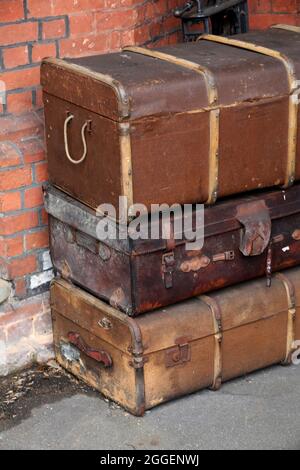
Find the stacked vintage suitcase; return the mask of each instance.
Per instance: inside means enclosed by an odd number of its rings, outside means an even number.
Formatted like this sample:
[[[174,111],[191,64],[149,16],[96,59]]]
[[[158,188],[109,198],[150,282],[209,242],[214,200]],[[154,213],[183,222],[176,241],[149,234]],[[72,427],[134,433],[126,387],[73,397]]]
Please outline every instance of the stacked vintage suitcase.
[[[51,298],[57,359],[64,367],[137,415],[167,400],[208,387],[218,389],[222,382],[272,364],[290,363],[300,336],[300,267],[300,201],[300,143],[299,120],[300,28],[281,26],[259,33],[250,33],[232,38],[205,36],[197,43],[172,46],[156,50],[134,47],[126,48],[122,53],[71,60],[46,59],[42,66],[50,183],[45,189],[45,204],[50,217],[51,254],[58,276],[52,285]],[[96,209],[101,203],[118,207],[119,196],[125,196],[129,206],[137,202],[153,210],[152,204],[205,203],[204,247],[197,250],[187,249],[187,239],[178,236],[176,214],[170,219],[168,239],[135,239],[120,236],[132,222],[132,212],[124,222],[119,211],[114,217]],[[110,234],[117,228],[118,237],[101,238],[98,231],[99,221],[104,221]],[[155,219],[160,231],[165,222],[161,216]],[[140,229],[149,220],[143,215]],[[193,220],[197,220],[198,209],[195,205]]]

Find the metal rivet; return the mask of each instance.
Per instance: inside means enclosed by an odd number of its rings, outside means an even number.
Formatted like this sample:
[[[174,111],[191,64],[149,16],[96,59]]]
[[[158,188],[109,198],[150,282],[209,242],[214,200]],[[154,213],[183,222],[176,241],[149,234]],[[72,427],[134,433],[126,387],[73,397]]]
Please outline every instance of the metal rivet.
[[[102,328],[106,330],[108,330],[112,328],[112,324],[110,320],[108,318],[104,317],[103,319],[98,322],[98,325]]]
[[[297,241],[300,241],[300,229],[298,229],[294,231],[292,235],[292,238]]]

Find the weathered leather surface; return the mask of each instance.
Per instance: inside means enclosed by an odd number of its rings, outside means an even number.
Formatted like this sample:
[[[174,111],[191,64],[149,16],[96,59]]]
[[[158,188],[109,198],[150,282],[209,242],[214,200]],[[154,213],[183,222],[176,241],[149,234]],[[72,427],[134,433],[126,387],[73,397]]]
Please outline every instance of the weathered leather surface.
[[[117,402],[134,414],[141,415],[148,409],[167,401],[212,386],[214,381],[216,352],[220,352],[220,383],[265,367],[285,361],[287,349],[288,323],[290,305],[284,282],[276,278],[271,287],[267,288],[263,280],[256,280],[223,290],[210,296],[212,304],[218,304],[220,312],[220,326],[217,332],[214,320],[214,313],[204,297],[197,298],[132,319],[63,280],[53,281],[51,292],[51,299],[56,357],[64,367],[111,399]],[[295,294],[295,321],[293,327],[295,340],[300,339],[300,273],[298,269],[284,271],[284,276],[293,287]],[[79,337],[83,345],[82,349],[103,354],[111,359],[111,367],[92,358],[82,350],[73,347],[69,340],[70,334]]]

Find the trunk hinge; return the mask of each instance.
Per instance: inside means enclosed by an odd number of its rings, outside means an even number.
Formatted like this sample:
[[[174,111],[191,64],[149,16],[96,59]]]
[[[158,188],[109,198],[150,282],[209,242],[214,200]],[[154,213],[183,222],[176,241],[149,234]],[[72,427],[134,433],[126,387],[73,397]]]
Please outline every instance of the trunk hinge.
[[[175,255],[173,251],[167,253],[162,256],[162,275],[164,282],[166,288],[168,289],[173,287],[173,273],[175,270]]]

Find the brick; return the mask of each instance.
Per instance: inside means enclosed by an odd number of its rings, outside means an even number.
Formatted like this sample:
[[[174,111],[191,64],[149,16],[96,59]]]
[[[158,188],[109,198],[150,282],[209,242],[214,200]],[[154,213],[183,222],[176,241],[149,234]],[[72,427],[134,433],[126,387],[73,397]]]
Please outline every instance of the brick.
[[[44,208],[40,210],[41,223],[44,225],[48,225],[48,218],[49,218],[47,213],[45,209]]]
[[[39,109],[43,108],[43,91],[41,87],[38,87],[36,90],[36,107]]]
[[[25,297],[27,293],[27,290],[26,279],[22,277],[18,279],[15,279],[14,282],[14,286],[15,296],[18,298],[23,298]]]
[[[121,6],[131,6],[131,2],[134,0],[125,0],[125,2],[121,0],[105,0],[105,8],[108,9],[113,9],[117,8]]]
[[[1,193],[0,194],[0,212],[4,213],[12,211],[16,211],[20,210],[22,206],[21,194],[18,190],[17,192]]]
[[[48,0],[27,0],[27,4],[28,12],[29,17],[34,17],[38,18],[43,17],[47,17],[52,15],[52,2]]]
[[[10,25],[0,25],[0,45],[4,46],[7,45],[21,43],[30,41],[34,41],[38,39],[38,22],[26,22],[24,23],[18,23],[13,25],[13,27]]]
[[[250,17],[250,28],[263,29],[269,28],[271,26],[275,24],[289,24],[294,25],[296,20],[295,19],[294,15],[285,14],[275,14],[277,15],[269,14],[259,14],[251,16]]]
[[[56,47],[55,43],[47,43],[43,44],[37,44],[33,45],[32,52],[32,61],[35,62],[41,62],[41,60],[47,57],[56,57]]]
[[[44,229],[37,231],[39,232],[30,233],[26,234],[25,239],[25,246],[27,251],[29,251],[37,249],[47,248],[49,245],[49,233],[47,228],[45,229],[44,227]]]
[[[4,307],[4,315],[0,315],[0,326],[12,324],[16,323],[17,321],[21,321],[29,319],[38,314],[42,314],[45,310],[45,302],[47,302],[47,298],[44,294],[43,296],[36,296],[31,298],[24,301],[15,302]]]
[[[95,14],[96,22],[96,27],[97,31],[101,32],[107,30],[117,30],[126,29],[130,27],[134,26],[138,18],[138,14],[136,10],[128,10],[122,11],[116,10],[118,11],[104,12],[98,12]]]
[[[272,0],[248,0],[249,5],[249,9],[250,13],[255,13],[260,12],[264,13],[271,12],[272,6]]]
[[[9,94],[7,96],[7,106],[8,112],[16,115],[21,114],[27,112],[32,109],[32,91],[23,91],[25,92]]]
[[[43,270],[45,271],[51,269],[52,269],[53,266],[51,257],[50,252],[49,250],[48,250],[44,252],[42,256],[42,260]]]
[[[1,172],[0,185],[0,191],[10,190],[30,185],[32,182],[32,177],[31,168],[27,167],[23,167],[21,168],[5,170]]]
[[[120,6],[127,7],[134,7],[139,5],[142,3],[141,0],[119,0],[119,2]],[[111,4],[110,8],[114,8],[113,7],[116,2],[116,0],[106,0],[107,4],[107,8],[109,4],[110,6]],[[178,6],[178,3],[175,5]],[[154,0],[155,2],[156,1],[158,0]],[[152,1],[153,1],[153,0],[149,0]]]
[[[35,318],[34,323],[34,333],[37,335],[48,335],[52,330],[52,322],[51,315],[50,311],[40,315],[39,315]]]
[[[0,142],[0,168],[11,167],[21,165],[22,161],[20,153],[16,147],[16,146],[9,142]]]
[[[56,19],[44,22],[43,21],[42,28],[42,37],[44,40],[51,39],[55,39],[62,38],[66,36],[66,24],[64,19],[62,19],[54,20]]]
[[[149,40],[150,38],[149,28],[144,26],[142,26],[140,27],[135,29],[135,42],[138,44],[143,44]]]
[[[30,279],[30,289],[33,290],[40,288],[44,286],[44,288],[48,287],[49,284],[52,280],[54,276],[53,271],[54,270],[49,270],[38,274],[34,274]]]
[[[48,166],[47,162],[43,162],[35,165],[35,181],[38,183],[42,183],[48,180]]]
[[[3,56],[4,64],[5,68],[11,68],[20,66],[28,64],[28,47],[26,46],[19,46],[17,47],[4,49],[3,52]]]
[[[120,49],[121,47],[121,37],[122,33],[119,31],[115,31],[111,33],[110,38],[110,51],[115,51]]]
[[[25,190],[24,195],[24,204],[25,208],[32,208],[40,206],[43,204],[43,197],[42,188],[40,187],[36,187]]]
[[[178,0],[168,0],[167,7],[167,11],[169,11],[169,12],[174,10],[178,5]],[[248,0],[249,3],[253,0],[249,0],[251,1]],[[254,0],[254,1],[258,1],[256,0]]]
[[[8,91],[20,88],[27,88],[36,86],[40,84],[40,67],[37,66],[33,67],[29,67],[24,69],[12,71],[5,72],[0,74],[0,80],[3,80],[6,86],[7,91]]]
[[[163,21],[163,26],[165,33],[166,31],[170,32],[170,31],[178,29],[178,25],[177,18],[176,18],[172,16],[165,18]]]
[[[21,339],[29,336],[33,334],[33,318],[30,318],[25,320],[16,322],[17,323],[13,324],[7,328],[7,343],[9,344],[13,344],[17,342]]]
[[[89,34],[93,33],[95,29],[94,26],[94,15],[92,14],[85,13],[77,15],[73,15],[69,17],[70,29],[70,34],[72,37],[77,36],[83,34]]]
[[[1,10],[0,23],[12,22],[16,21],[21,20],[24,18],[24,11],[23,0],[1,0]]]
[[[158,37],[162,34],[163,30],[162,23],[160,22],[155,22],[157,23],[152,23],[149,28],[150,35],[153,39]]]
[[[20,145],[20,150],[22,153],[24,159],[24,163],[27,164],[38,162],[45,160],[45,153],[44,144],[42,140],[38,138],[31,138],[22,142]]]
[[[30,112],[20,116],[8,116],[1,118],[0,135],[0,141],[10,141],[13,143],[18,142],[22,139],[26,139],[34,137],[42,136],[44,129],[43,122],[40,118],[37,113]]]
[[[60,49],[62,57],[75,57],[90,55],[97,53],[103,53],[109,51],[110,34],[103,34],[96,37],[83,38],[79,39],[65,39],[60,41]]]
[[[11,260],[8,264],[8,275],[10,279],[15,279],[13,278],[24,276],[24,275],[36,272],[38,268],[36,256],[34,255],[29,255],[22,258],[18,258]]]
[[[289,13],[287,12],[296,13],[297,11],[297,9],[296,0],[272,0],[272,11],[278,13]]]
[[[22,231],[30,229],[37,227],[39,222],[38,215],[37,211],[32,211],[26,212],[16,215],[3,217],[0,218],[0,235],[11,235],[16,233]]]
[[[7,258],[19,256],[23,254],[23,236],[16,236],[18,237],[6,238],[1,238],[0,241],[0,254],[3,258]]]
[[[52,0],[52,6],[53,4],[52,13],[54,15],[59,15],[77,13],[85,11],[90,11],[98,9],[103,9],[105,5],[105,0],[96,0],[98,1],[92,0]]]
[[[132,31],[123,31],[120,33],[121,37],[121,45],[120,43],[121,48],[130,45],[134,45],[135,43],[135,39],[134,30],[130,30]]]

